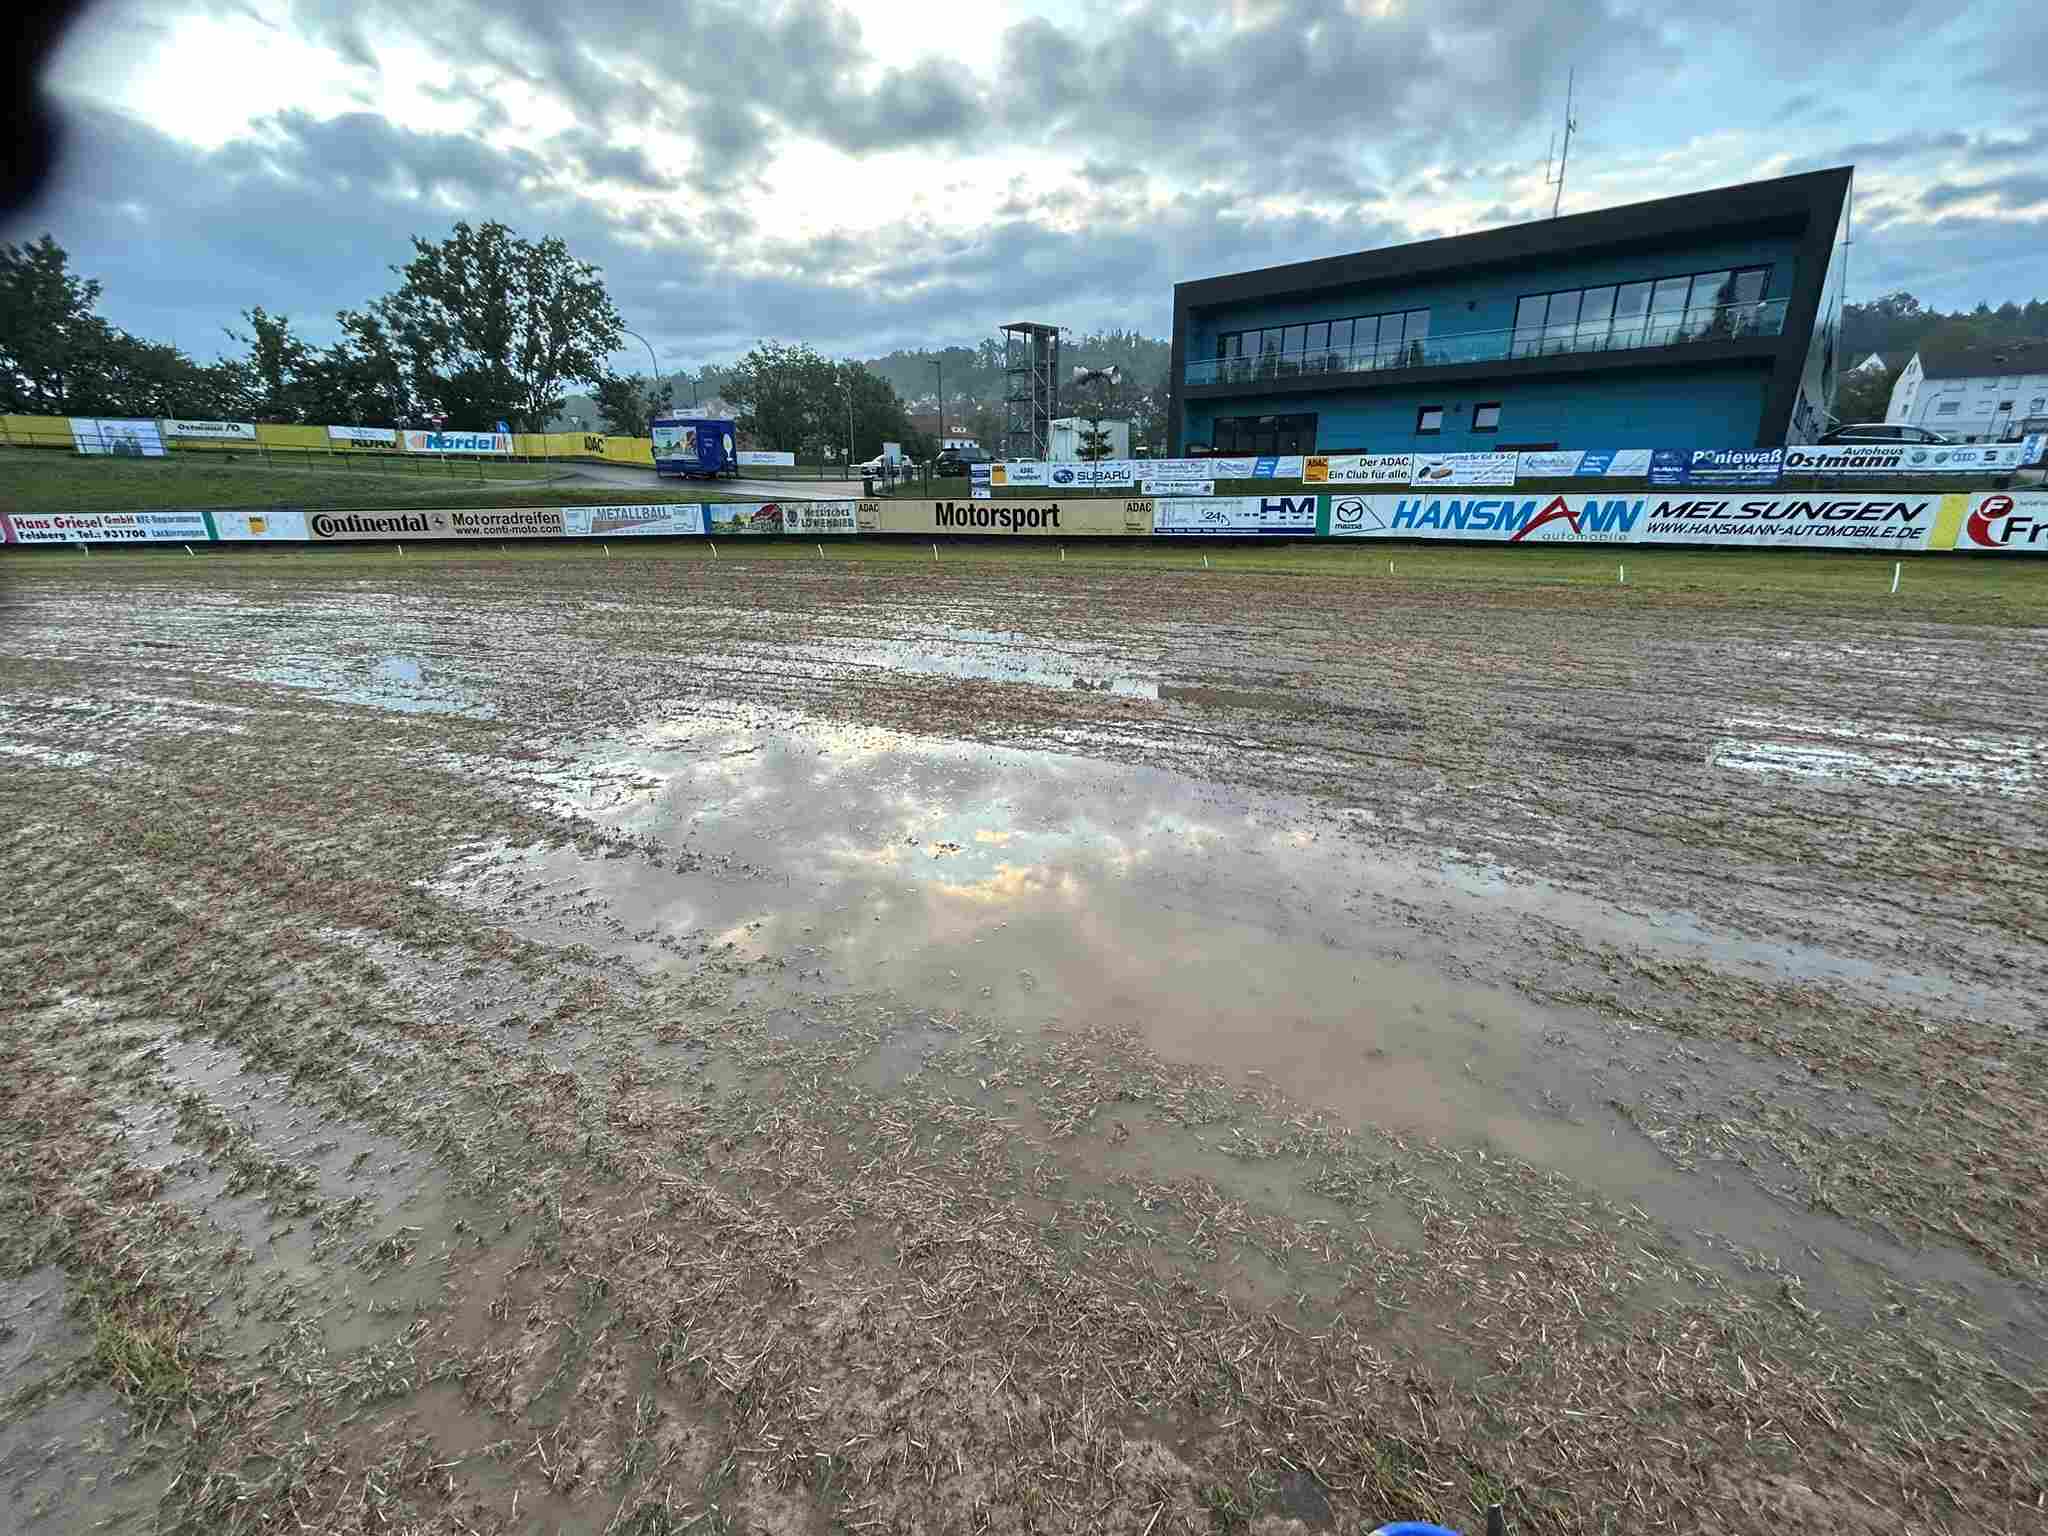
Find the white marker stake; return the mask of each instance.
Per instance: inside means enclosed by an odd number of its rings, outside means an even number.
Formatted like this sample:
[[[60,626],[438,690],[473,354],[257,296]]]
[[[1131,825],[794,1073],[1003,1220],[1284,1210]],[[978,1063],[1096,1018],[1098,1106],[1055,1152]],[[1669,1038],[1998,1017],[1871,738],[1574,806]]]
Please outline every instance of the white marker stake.
[[[715,559],[719,558],[718,552],[716,546],[715,541],[708,540],[711,551]]]
[[[1389,560],[1389,574],[1391,577],[1394,573],[1394,561],[1391,557]]]
[[[189,544],[184,544],[183,547],[188,556],[193,556],[194,554]]]
[[[825,553],[821,542],[816,545],[821,560],[825,559]]]
[[[1205,553],[1203,557],[1205,570],[1210,568],[1210,563],[1209,558]]]
[[[400,557],[403,557],[404,553],[402,542],[397,545],[397,552]]]
[[[1890,593],[1896,595],[1899,589],[1902,569],[1902,562],[1895,562],[1894,575]]]
[[[931,547],[934,561],[937,562],[939,557],[936,543],[934,542]]]
[[[1065,563],[1066,557],[1064,546],[1060,546],[1059,552],[1061,563]]]
[[[1618,584],[1625,584],[1626,580],[1625,573],[1625,563],[1618,565]]]

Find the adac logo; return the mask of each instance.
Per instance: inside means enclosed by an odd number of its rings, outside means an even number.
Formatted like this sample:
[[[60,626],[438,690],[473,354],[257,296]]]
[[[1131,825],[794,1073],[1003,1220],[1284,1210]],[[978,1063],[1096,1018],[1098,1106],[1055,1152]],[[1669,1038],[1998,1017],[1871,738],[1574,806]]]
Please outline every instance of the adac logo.
[[[1522,542],[1538,529],[1551,522],[1562,520],[1567,522],[1574,536],[1580,535],[1581,531],[1577,512],[1570,506],[1563,496],[1555,497],[1511,537],[1510,542]]]
[[[1331,504],[1331,526],[1334,533],[1355,533],[1369,528],[1384,529],[1386,525],[1365,497],[1358,496],[1336,497]]]

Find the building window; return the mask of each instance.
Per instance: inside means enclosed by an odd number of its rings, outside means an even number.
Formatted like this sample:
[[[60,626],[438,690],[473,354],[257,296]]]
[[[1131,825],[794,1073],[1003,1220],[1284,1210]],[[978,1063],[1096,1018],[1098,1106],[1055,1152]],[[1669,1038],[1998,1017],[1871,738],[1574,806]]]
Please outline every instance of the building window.
[[[1474,404],[1472,418],[1472,431],[1476,433],[1493,433],[1499,430],[1501,411],[1501,404],[1497,402]]]
[[[2042,414],[2044,407],[2048,407],[2048,397],[2036,396],[2031,399],[2029,406],[2029,415]]]
[[[1421,309],[1219,334],[1216,345],[1218,383],[1331,372],[1360,372],[1376,368],[1418,366],[1429,360],[1426,345],[1432,312]]]
[[[2003,411],[2011,411],[2015,405],[2015,400],[2011,399],[2006,399],[1998,402],[1997,409]]]
[[[1318,413],[1297,413],[1256,416],[1220,417],[1214,422],[1212,451],[1217,455],[1249,456],[1305,453],[1314,452]]]
[[[1961,402],[1953,400],[1942,400],[1937,404],[1936,414],[1942,416],[1953,416],[1959,414]]]
[[[1415,431],[1419,435],[1436,435],[1441,433],[1443,424],[1444,408],[1440,406],[1423,406],[1418,408]]]
[[[1642,282],[1526,295],[1518,301],[1509,356],[1516,357],[1661,345],[1683,340],[1739,337],[1759,330],[1770,267],[1754,267],[1666,277]]]

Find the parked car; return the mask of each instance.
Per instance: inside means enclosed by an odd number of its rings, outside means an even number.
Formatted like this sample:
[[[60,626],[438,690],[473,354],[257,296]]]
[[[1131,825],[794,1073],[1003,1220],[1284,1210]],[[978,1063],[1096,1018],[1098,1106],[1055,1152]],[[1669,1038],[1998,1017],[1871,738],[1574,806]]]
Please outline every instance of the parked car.
[[[891,460],[879,454],[871,459],[855,465],[852,471],[853,476],[883,479],[908,474],[914,467],[911,461],[906,458]]]
[[[939,476],[967,475],[972,465],[993,463],[992,456],[979,448],[947,448],[941,450],[934,461],[933,472]]]
[[[1911,425],[1880,423],[1843,424],[1822,435],[1818,442],[1823,445],[1850,444],[1898,445],[1905,444],[1945,444],[1951,441],[1949,437],[1930,429]]]

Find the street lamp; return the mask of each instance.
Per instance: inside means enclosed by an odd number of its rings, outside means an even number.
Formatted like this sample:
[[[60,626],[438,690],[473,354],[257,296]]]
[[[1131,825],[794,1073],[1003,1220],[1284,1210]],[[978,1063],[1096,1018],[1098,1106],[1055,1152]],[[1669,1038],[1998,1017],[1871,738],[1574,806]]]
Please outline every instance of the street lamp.
[[[648,393],[650,418],[655,408],[656,395],[661,379],[661,374],[657,358],[651,343],[637,332],[621,327],[624,333],[641,342],[648,352],[652,369]]]
[[[941,360],[934,358],[933,363],[937,382],[938,422],[938,447],[943,449],[945,437],[945,427],[942,366]]]

